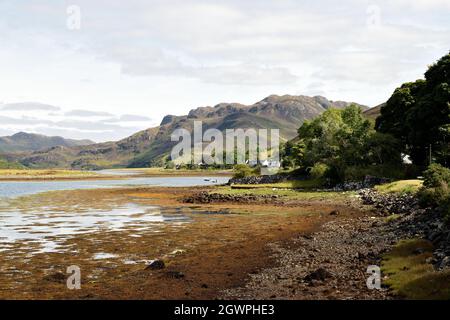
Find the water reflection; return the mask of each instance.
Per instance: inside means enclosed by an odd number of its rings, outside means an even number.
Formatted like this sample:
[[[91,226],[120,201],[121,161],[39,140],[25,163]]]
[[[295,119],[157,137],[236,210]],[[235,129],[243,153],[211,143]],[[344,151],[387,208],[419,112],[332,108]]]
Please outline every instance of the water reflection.
[[[29,244],[32,248],[36,247],[34,253],[62,251],[60,244],[72,236],[86,233],[119,231],[132,228],[135,236],[141,231],[149,232],[156,231],[165,223],[178,224],[187,223],[190,219],[177,209],[165,209],[155,206],[144,206],[133,203],[126,203],[113,208],[103,209],[105,210],[80,208],[80,210],[62,210],[58,211],[52,210],[30,210],[11,208],[0,213],[0,252],[10,249],[14,243]]]
[[[206,179],[203,177],[149,177],[145,178],[133,178],[114,180],[103,180],[47,181],[0,181],[0,198],[8,198],[34,194],[51,191],[65,190],[88,189],[110,188],[132,186],[150,186],[173,187],[207,186],[207,185],[224,184],[228,182],[229,177],[213,177]]]

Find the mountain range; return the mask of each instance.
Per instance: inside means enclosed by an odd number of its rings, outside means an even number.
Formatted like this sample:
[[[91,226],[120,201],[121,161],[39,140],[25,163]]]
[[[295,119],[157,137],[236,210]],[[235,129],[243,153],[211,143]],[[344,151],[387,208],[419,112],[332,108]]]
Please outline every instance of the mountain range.
[[[10,136],[0,137],[0,153],[23,152],[36,151],[43,150],[58,146],[71,147],[88,145],[95,143],[90,140],[82,140],[66,139],[62,137],[57,136],[53,136],[49,137],[44,135],[20,132]]]
[[[329,108],[343,108],[353,103],[342,101],[332,101],[320,96],[311,97],[302,95],[298,96],[286,95],[282,96],[272,95],[254,104],[248,105],[236,103],[221,103],[213,107],[200,107],[192,110],[186,115],[181,116],[169,115],[165,116],[159,126],[147,129],[119,141],[100,143],[94,144],[87,141],[61,140],[60,144],[54,144],[43,150],[40,144],[31,149],[16,147],[20,151],[29,151],[25,154],[18,155],[13,159],[30,168],[46,168],[51,167],[81,169],[95,169],[119,167],[144,167],[162,165],[176,142],[171,141],[170,136],[175,129],[183,128],[192,131],[194,121],[202,121],[204,130],[211,128],[215,128],[220,130],[240,128],[271,129],[280,129],[280,135],[282,142],[294,138],[297,134],[297,130],[305,120],[314,118]],[[365,106],[357,104],[364,110],[369,109]],[[26,136],[20,132],[19,136]],[[10,144],[10,150],[14,149]],[[22,142],[21,146],[27,145]]]

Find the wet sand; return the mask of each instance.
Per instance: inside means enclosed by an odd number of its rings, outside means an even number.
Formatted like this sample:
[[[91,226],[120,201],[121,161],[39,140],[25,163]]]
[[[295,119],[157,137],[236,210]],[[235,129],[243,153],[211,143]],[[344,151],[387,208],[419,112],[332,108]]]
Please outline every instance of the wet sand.
[[[119,230],[106,228],[68,237],[57,237],[61,251],[36,253],[40,248],[20,242],[13,243],[8,250],[0,251],[0,299],[213,299],[222,297],[224,290],[241,287],[250,280],[250,275],[278,264],[269,244],[289,245],[293,238],[317,231],[327,221],[366,214],[343,203],[306,202],[298,206],[291,206],[227,203],[203,205],[185,204],[181,200],[195,192],[212,188],[154,188],[91,190],[55,192],[13,200],[9,205],[24,212],[30,208],[44,211],[50,208],[84,213],[95,208],[104,210],[131,203],[141,206],[162,206],[165,215],[181,215],[186,218],[178,222],[160,223],[143,228],[139,223],[127,225]],[[67,290],[64,276],[69,265],[78,265],[81,269],[81,290]],[[152,259],[163,259],[167,267],[161,270],[146,270],[146,265]],[[330,216],[330,212],[337,209],[341,212],[339,216]]]

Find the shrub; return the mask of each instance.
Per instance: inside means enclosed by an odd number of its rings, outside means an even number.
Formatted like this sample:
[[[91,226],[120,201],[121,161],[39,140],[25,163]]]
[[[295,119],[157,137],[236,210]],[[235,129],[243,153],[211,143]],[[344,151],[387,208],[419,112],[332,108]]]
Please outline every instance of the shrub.
[[[174,169],[175,167],[175,165],[173,161],[168,161],[166,164],[165,169]]]
[[[355,166],[349,166],[344,169],[344,181],[360,181],[364,179],[364,177],[368,175],[382,178],[405,179],[411,177],[407,172],[410,169],[406,166],[392,165],[387,164],[385,165]]]
[[[424,186],[428,188],[438,188],[442,186],[442,183],[449,184],[450,184],[450,169],[438,164],[431,164],[426,171],[425,170],[423,174],[424,176]]]
[[[17,162],[10,162],[1,158],[0,159],[0,169],[25,169],[26,167],[21,164]]]
[[[424,173],[424,187],[420,190],[419,194],[419,198],[422,205],[436,207],[440,208],[443,212],[447,219],[450,219],[450,169],[444,167],[438,164],[431,164],[428,168]]]
[[[324,178],[329,170],[329,168],[326,164],[320,163],[316,163],[314,166],[309,169],[309,176],[314,179],[317,179]]]
[[[255,172],[248,166],[244,164],[237,164],[239,165],[235,165],[233,169],[234,173],[233,177],[238,179],[250,176],[255,175]]]
[[[448,185],[446,184],[442,184],[441,186],[433,188],[422,188],[419,193],[421,202],[423,205],[430,206],[437,206],[444,203],[448,200],[450,191]]]

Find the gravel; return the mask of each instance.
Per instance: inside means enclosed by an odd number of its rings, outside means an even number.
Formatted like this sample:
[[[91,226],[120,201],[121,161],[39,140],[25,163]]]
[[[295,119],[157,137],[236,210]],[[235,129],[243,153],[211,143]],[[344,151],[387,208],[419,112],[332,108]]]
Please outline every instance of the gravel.
[[[431,262],[437,270],[450,269],[450,232],[448,224],[444,223],[441,212],[431,208],[420,208],[417,200],[413,195],[379,193],[373,189],[364,188],[359,191],[359,200],[355,205],[371,208],[371,213],[359,217],[339,218],[326,223],[318,232],[310,235],[300,235],[287,243],[270,243],[276,265],[267,267],[256,274],[251,274],[248,283],[243,287],[231,289],[223,292],[223,298],[228,299],[359,299],[395,299],[387,288],[383,287],[383,277],[381,290],[368,289],[366,282],[368,277],[367,268],[371,265],[380,265],[382,255],[390,250],[400,239],[421,237],[430,240],[436,248]],[[393,213],[398,214],[397,218],[386,220],[386,216]]]

